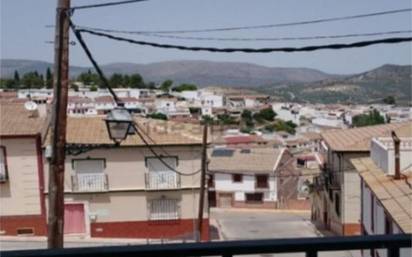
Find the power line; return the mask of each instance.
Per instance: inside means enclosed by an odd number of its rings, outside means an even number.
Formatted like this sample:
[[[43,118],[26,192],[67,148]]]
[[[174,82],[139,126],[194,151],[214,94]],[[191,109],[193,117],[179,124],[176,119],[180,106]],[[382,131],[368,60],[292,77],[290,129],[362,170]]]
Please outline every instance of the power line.
[[[253,38],[247,37],[200,37],[186,36],[168,35],[152,33],[143,33],[131,31],[127,31],[108,29],[95,28],[91,27],[85,27],[81,26],[77,29],[85,29],[95,31],[112,33],[129,34],[138,35],[148,37],[168,38],[173,39],[193,40],[206,41],[290,41],[307,40],[330,39],[348,38],[357,37],[367,37],[389,35],[411,33],[412,30],[401,30],[380,32],[362,33],[356,33],[336,35],[326,35],[312,36],[290,37],[255,37]]]
[[[116,36],[110,34],[84,29],[80,29],[76,32],[83,32],[97,36],[104,37],[114,40],[119,41],[127,42],[133,44],[150,46],[159,48],[172,49],[182,50],[189,51],[203,51],[216,52],[231,53],[235,52],[254,53],[286,52],[306,52],[327,49],[340,50],[338,49],[357,48],[364,47],[372,45],[381,44],[392,44],[412,41],[412,37],[404,37],[386,38],[374,40],[357,42],[344,44],[342,43],[338,44],[318,45],[299,47],[290,47],[268,48],[221,48],[207,47],[187,46],[179,45],[163,44],[138,40]]]
[[[378,12],[362,14],[337,17],[326,18],[311,20],[284,23],[270,24],[261,25],[245,26],[231,27],[211,28],[203,29],[181,30],[153,30],[151,31],[147,30],[143,30],[133,31],[133,33],[148,34],[146,33],[163,34],[172,34],[195,33],[211,32],[234,31],[241,30],[264,29],[270,28],[285,27],[303,25],[322,23],[338,21],[347,20],[358,19],[370,17],[387,15],[392,14],[410,12],[412,11],[412,8],[406,8],[404,9],[400,9]],[[132,32],[130,31],[123,31],[126,32]]]
[[[179,171],[172,167],[166,162],[162,159],[167,158],[167,156],[160,156],[152,147],[152,145],[150,145],[141,133],[135,125],[135,130],[137,134],[148,148],[149,148],[150,152],[164,165],[169,169],[174,172],[180,175],[185,176],[192,176],[202,171],[201,170],[201,169],[191,173],[184,173]]]
[[[97,71],[100,78],[103,81],[105,86],[109,91],[117,103],[122,103],[113,90],[109,84],[104,74],[93,57],[82,37],[80,31],[76,30],[72,22],[70,20],[70,26],[79,42],[89,59],[92,63]],[[185,176],[192,176],[200,172],[200,169],[194,172],[190,173],[185,173],[178,171],[172,167],[166,162],[162,159],[169,156],[161,156],[158,154],[156,152],[144,137],[139,130],[139,126],[134,122],[134,129],[136,133],[157,159],[170,170],[180,175]],[[150,136],[150,138],[154,143],[154,141]]]
[[[105,86],[109,91],[117,105],[122,105],[123,103],[122,102],[115,93],[113,89],[110,87],[108,79],[105,76],[103,72],[100,68],[96,61],[93,57],[91,52],[83,39],[81,34],[75,27],[75,26],[70,19],[69,21],[69,25],[84,51],[87,56],[93,65],[99,76]]]
[[[99,4],[86,5],[80,6],[75,6],[69,9],[73,10],[80,9],[85,9],[101,7],[105,7],[119,5],[128,4],[132,3],[148,1],[149,0],[128,0],[126,1],[110,2]]]

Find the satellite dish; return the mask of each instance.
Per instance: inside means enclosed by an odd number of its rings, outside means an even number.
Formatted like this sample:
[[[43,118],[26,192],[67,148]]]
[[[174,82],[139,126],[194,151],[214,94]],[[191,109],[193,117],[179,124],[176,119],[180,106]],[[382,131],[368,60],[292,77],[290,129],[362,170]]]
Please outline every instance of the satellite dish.
[[[308,185],[305,184],[303,185],[299,188],[299,192],[302,193],[308,194],[310,191],[310,189]]]
[[[38,106],[35,102],[31,101],[27,101],[29,102],[25,102],[24,106],[26,110],[30,111],[34,111],[37,110]]]

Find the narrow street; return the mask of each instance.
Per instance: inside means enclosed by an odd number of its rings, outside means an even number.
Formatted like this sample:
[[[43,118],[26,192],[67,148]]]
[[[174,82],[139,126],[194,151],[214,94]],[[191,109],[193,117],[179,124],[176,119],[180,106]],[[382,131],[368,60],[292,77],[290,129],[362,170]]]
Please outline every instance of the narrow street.
[[[286,238],[311,237],[317,237],[324,236],[313,225],[310,221],[310,212],[293,212],[254,210],[212,209],[211,214],[212,222],[218,227],[219,233],[222,240],[244,240],[263,239]],[[328,252],[320,253],[319,256],[350,257],[357,257],[361,255],[358,250],[351,252]],[[261,256],[266,257],[275,256],[296,257],[305,256],[305,253],[292,253],[288,254],[282,254],[246,255],[249,256]]]

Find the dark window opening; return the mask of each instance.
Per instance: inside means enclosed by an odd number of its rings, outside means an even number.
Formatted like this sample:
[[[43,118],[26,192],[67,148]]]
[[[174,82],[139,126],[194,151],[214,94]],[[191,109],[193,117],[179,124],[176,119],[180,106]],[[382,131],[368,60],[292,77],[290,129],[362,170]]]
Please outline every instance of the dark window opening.
[[[256,188],[267,188],[269,187],[268,180],[268,175],[257,175],[256,178]]]
[[[210,188],[214,188],[214,175],[209,175],[208,183],[208,187]]]
[[[335,195],[335,210],[338,216],[340,216],[341,212],[340,205],[340,196],[337,192]]]
[[[243,177],[242,174],[233,174],[232,177],[232,181],[237,183],[241,183],[243,181]]]
[[[263,201],[263,193],[247,193],[246,196],[246,202],[253,203],[262,203]]]

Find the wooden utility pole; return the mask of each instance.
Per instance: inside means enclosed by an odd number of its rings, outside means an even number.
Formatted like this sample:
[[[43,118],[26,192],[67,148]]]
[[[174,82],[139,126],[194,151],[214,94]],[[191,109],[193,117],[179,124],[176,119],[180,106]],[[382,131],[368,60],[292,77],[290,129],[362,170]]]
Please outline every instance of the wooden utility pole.
[[[203,136],[202,151],[201,168],[200,189],[198,215],[196,234],[196,239],[197,241],[201,241],[202,230],[203,224],[204,200],[205,196],[205,184],[207,168],[207,145],[208,127],[206,121],[205,124],[203,128]]]
[[[48,199],[49,203],[48,210],[48,248],[63,248],[64,222],[64,174],[65,156],[66,134],[67,107],[69,76],[69,18],[68,13],[70,6],[70,0],[58,0],[56,12],[55,47],[55,56],[53,84],[54,90],[50,132],[51,152],[51,157],[49,163],[49,190]]]

